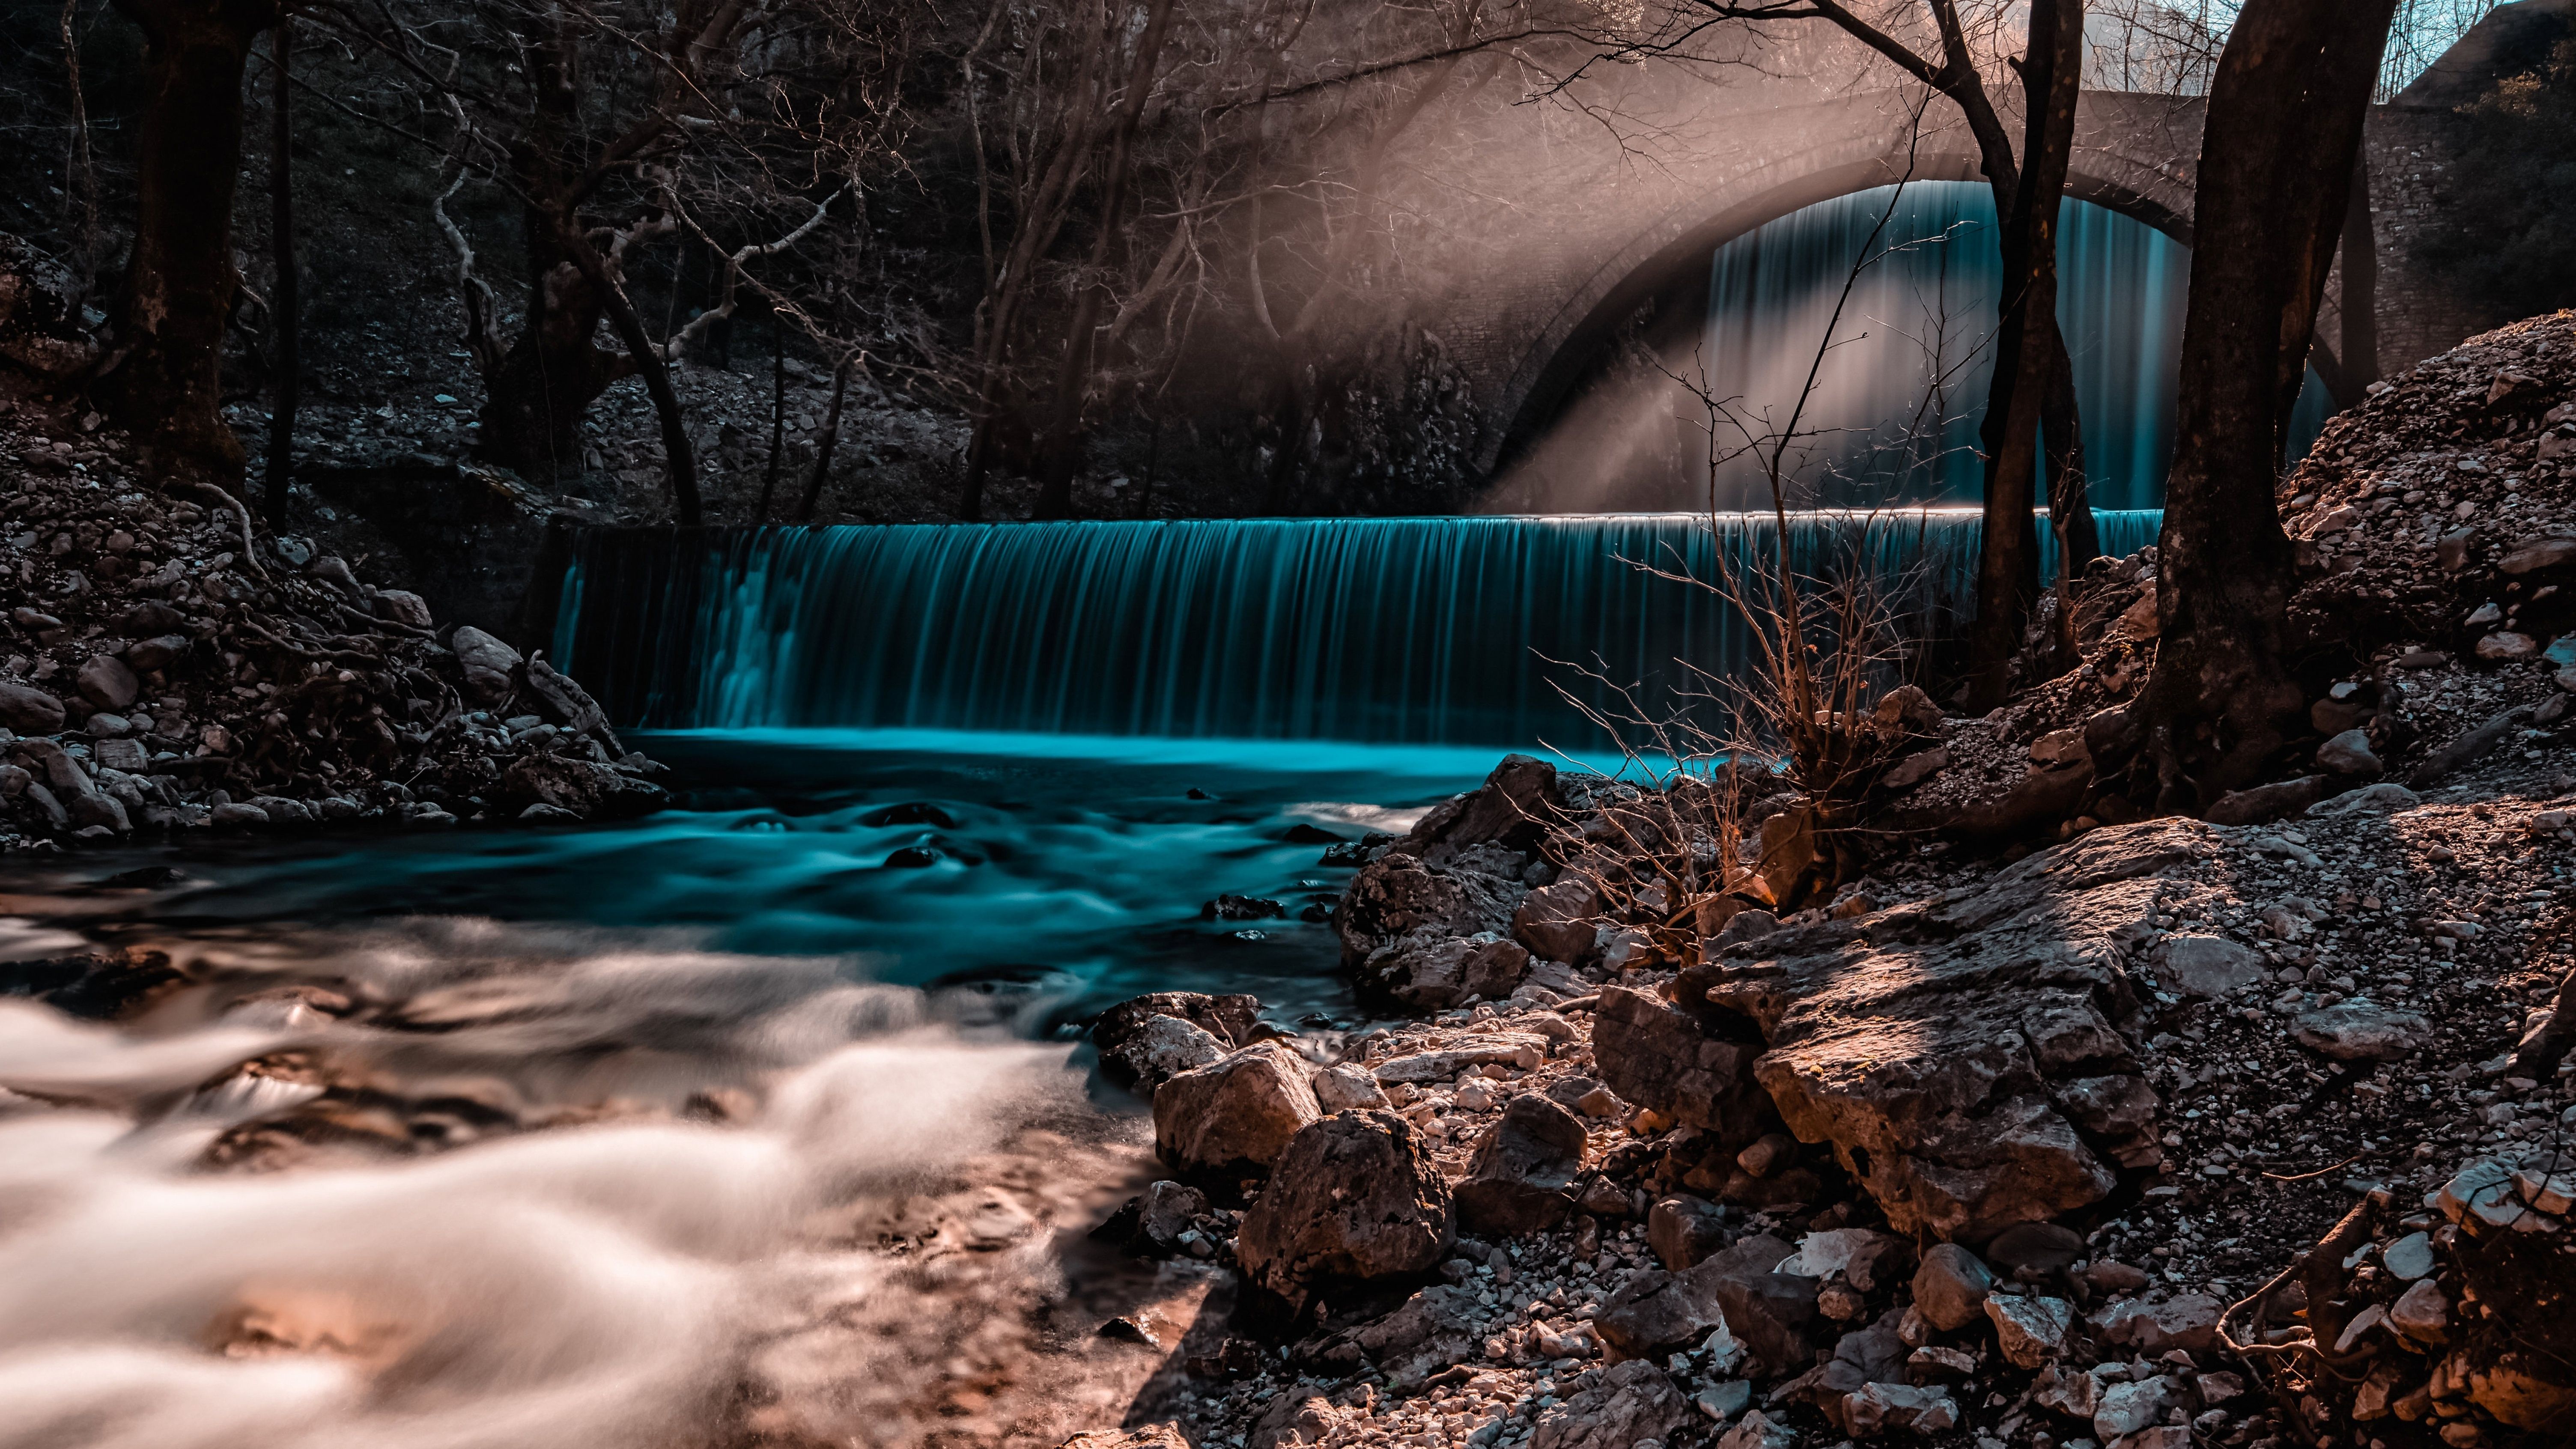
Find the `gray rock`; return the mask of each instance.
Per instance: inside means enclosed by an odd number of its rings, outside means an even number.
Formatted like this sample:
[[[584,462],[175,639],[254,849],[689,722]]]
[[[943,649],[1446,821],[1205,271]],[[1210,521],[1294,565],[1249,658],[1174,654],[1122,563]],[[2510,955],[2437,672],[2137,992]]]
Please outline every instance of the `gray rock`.
[[[1137,1233],[1155,1249],[1167,1253],[1176,1249],[1182,1234],[1210,1212],[1210,1203],[1205,1194],[1193,1187],[1166,1180],[1153,1183],[1138,1198]]]
[[[2076,1316],[2072,1304],[2056,1297],[1988,1296],[1983,1308],[1996,1329],[1999,1347],[2010,1362],[2025,1369],[2038,1369],[2062,1352]]]
[[[1309,1069],[1291,1048],[1276,1042],[1263,1042],[1168,1078],[1152,1093],[1156,1148],[1163,1160],[1184,1173],[1215,1176],[1254,1175],[1269,1169],[1296,1135],[1322,1115],[1308,1081]]]
[[[1727,1245],[1731,1235],[1724,1212],[1712,1202],[1685,1194],[1658,1199],[1649,1212],[1647,1224],[1649,1246],[1667,1270],[1678,1274],[1696,1266]]]
[[[2231,791],[2211,804],[2204,817],[2213,824],[2242,825],[2262,823],[2305,811],[2324,797],[2332,787],[2334,778],[2323,773]]]
[[[1490,931],[1467,937],[1406,936],[1371,952],[1356,971],[1363,985],[1417,1010],[1436,1011],[1458,1005],[1472,995],[1493,1001],[1507,998],[1526,972],[1532,959],[1527,949]]]
[[[1753,1078],[1753,1062],[1765,1050],[1757,1035],[1747,1030],[1739,1040],[1713,1035],[1699,1018],[1642,992],[1615,986],[1603,988],[1594,1014],[1593,1047],[1596,1066],[1604,1082],[1624,1100],[1653,1110],[1674,1121],[1707,1129],[1729,1148],[1757,1139],[1773,1122],[1768,1100]]]
[[[1237,1256],[1250,1282],[1283,1302],[1291,1314],[1301,1312],[1316,1289],[1335,1282],[1379,1280],[1429,1272],[1447,1251],[1455,1229],[1451,1192],[1411,1123],[1389,1111],[1345,1111],[1303,1127],[1276,1158],[1275,1172],[1245,1218],[1237,1239]]]
[[[266,811],[255,805],[235,802],[216,806],[211,812],[211,823],[218,828],[264,828],[271,822]]]
[[[1148,1097],[1168,1078],[1218,1061],[1230,1051],[1230,1045],[1197,1025],[1177,1017],[1156,1015],[1145,1020],[1136,1031],[1121,1041],[1116,1051],[1120,1074]]]
[[[1642,1360],[1630,1360],[1606,1369],[1598,1386],[1584,1390],[1542,1414],[1533,1429],[1529,1449],[1634,1449],[1646,1441],[1665,1442],[1692,1422],[1689,1404],[1660,1369]]]
[[[1948,767],[1952,759],[1946,747],[1937,747],[1904,757],[1890,768],[1880,781],[1882,787],[1891,791],[1902,791],[1913,787]]]
[[[1769,910],[1753,907],[1736,912],[1714,936],[1701,943],[1704,959],[1727,947],[1741,942],[1759,939],[1777,932],[1780,928],[1779,917]]]
[[[163,669],[185,656],[194,645],[188,636],[174,633],[143,639],[128,645],[124,652],[125,662],[134,670],[147,673]]]
[[[2434,1279],[2426,1278],[2414,1282],[2387,1310],[2388,1321],[2398,1332],[2419,1343],[2439,1342],[2446,1335],[2450,1321],[2450,1304]]]
[[[1543,1231],[1561,1221],[1571,1204],[1570,1191],[1581,1167],[1588,1137],[1582,1122],[1543,1095],[1525,1094],[1514,1098],[1480,1144],[1467,1175],[1456,1188],[1456,1207],[1461,1223],[1472,1232],[1513,1235]]]
[[[1911,1283],[1916,1310],[1942,1332],[1956,1332],[1982,1317],[1995,1280],[1991,1271],[1973,1252],[1955,1243],[1942,1243],[1927,1249]]]
[[[1975,891],[1807,929],[1762,948],[1767,959],[1739,968],[1728,959],[1686,971],[1678,985],[1698,989],[1711,1010],[1746,1016],[1769,1047],[1752,1069],[1799,1140],[1830,1143],[1840,1163],[1873,1197],[1898,1235],[1979,1240],[2017,1222],[2049,1220],[2106,1197],[2117,1178],[2057,1102],[2059,1085],[2084,1084],[2080,1099],[2143,1110],[2152,1094],[2129,1095],[2115,1079],[2136,1079],[2136,1061],[2110,1019],[2135,1007],[2127,955],[2147,934],[2157,888],[2154,873],[2210,850],[2206,826],[2163,820],[2100,828],[2018,862]],[[2120,1161],[2153,1153],[2152,1123],[2140,1123],[2135,1134],[2101,1143]]]
[[[65,712],[61,701],[46,691],[14,682],[0,681],[0,726],[23,735],[45,735],[57,733],[64,727]]]
[[[1843,1403],[1844,1428],[1856,1438],[1871,1438],[1897,1429],[1928,1436],[1955,1428],[1959,1420],[1957,1406],[1946,1387],[1926,1387],[1872,1382],[1845,1396]]]
[[[44,785],[31,782],[15,794],[22,807],[22,817],[30,818],[39,830],[60,831],[70,828],[70,815],[56,795]]]
[[[2517,705],[2503,711],[2463,734],[2419,764],[2406,783],[2419,791],[2478,761],[2516,731],[2526,725],[2534,711],[2531,705]]]
[[[2305,813],[2310,817],[2325,818],[2346,816],[2359,812],[2391,814],[2414,808],[2420,803],[2420,797],[2404,786],[2393,782],[2380,782],[2336,795],[2309,807]]]
[[[149,757],[141,742],[130,739],[98,740],[92,747],[92,759],[103,769],[114,769],[131,773],[143,773],[149,770]]]
[[[2054,1274],[2067,1268],[2085,1255],[2085,1240],[2081,1234],[2055,1223],[2022,1223],[2006,1230],[1987,1245],[1986,1257],[2006,1272],[2028,1271],[2041,1274]]]
[[[2114,1304],[2090,1319],[2102,1340],[2134,1349],[2149,1358],[2176,1349],[2197,1353],[2215,1346],[2217,1322],[2226,1305],[2206,1294],[2183,1294],[2149,1303],[2132,1300]]]
[[[130,819],[121,803],[105,793],[58,742],[48,739],[22,739],[7,748],[47,789],[74,828],[102,827],[120,834],[131,831]]]
[[[371,602],[375,616],[415,629],[427,630],[433,627],[431,612],[425,600],[418,594],[402,590],[378,590]]]
[[[2335,735],[2319,746],[2316,755],[2317,766],[2331,773],[2373,780],[2385,773],[2385,767],[2372,750],[2367,733],[2360,729],[2349,729]]]
[[[2409,1282],[2427,1277],[2433,1273],[2437,1265],[2429,1236],[2419,1231],[2397,1239],[2381,1251],[2382,1262],[2391,1276]]]
[[[518,652],[494,636],[470,625],[459,625],[451,635],[448,646],[458,659],[468,696],[481,703],[493,703],[507,696],[514,687],[513,673],[523,662]]]
[[[2354,998],[2296,1016],[2291,1025],[2300,1044],[2336,1061],[2393,1061],[2405,1056],[2430,1039],[2430,1024],[2421,1016],[2382,1007],[2364,998]]]
[[[2514,631],[2497,631],[2483,636],[2475,643],[2474,652],[2478,659],[2493,662],[2508,662],[2528,659],[2538,656],[2542,647],[2538,641],[2529,635]]]
[[[1790,1371],[1808,1358],[1807,1333],[1817,1319],[1815,1303],[1816,1280],[1773,1271],[1794,1249],[1776,1236],[1760,1235],[1743,1240],[1679,1274],[1651,1267],[1631,1272],[1594,1315],[1593,1325],[1606,1344],[1625,1356],[1645,1357],[1695,1344],[1722,1325],[1758,1362],[1776,1372]]]
[[[1529,892],[1516,908],[1510,927],[1514,938],[1542,958],[1572,963],[1581,961],[1593,950],[1602,903],[1597,884],[1582,871],[1572,869],[1547,886]]]
[[[1109,1008],[1094,1022],[1090,1036],[1100,1051],[1103,1074],[1124,1085],[1142,1085],[1147,1091],[1173,1073],[1167,1068],[1146,1081],[1151,1050],[1137,1040],[1159,1018],[1177,1019],[1213,1037],[1225,1051],[1252,1044],[1266,1033],[1258,1019],[1260,999],[1248,994],[1212,995],[1188,992],[1161,992],[1134,997]]]
[[[2166,936],[2145,959],[2163,990],[2208,1000],[2254,984],[2265,976],[2261,953],[2222,936]]]
[[[140,684],[133,669],[113,655],[94,654],[77,667],[75,685],[81,695],[93,705],[102,710],[119,710],[133,704],[139,694]]]
[[[1395,1311],[1354,1331],[1352,1338],[1371,1357],[1396,1392],[1409,1392],[1432,1374],[1475,1356],[1480,1304],[1475,1294],[1458,1286],[1438,1285],[1417,1292]]]
[[[2499,561],[2497,567],[2503,573],[2516,576],[2544,569],[2560,567],[2576,560],[2576,540],[2553,538],[2523,541],[2509,549]]]
[[[2165,1376],[2158,1376],[2144,1380],[2111,1384],[2102,1390],[2091,1422],[2097,1435],[2106,1443],[2162,1422],[2167,1411],[2179,1403],[2178,1385]]]
[[[1391,1104],[1374,1076],[1361,1067],[1346,1063],[1326,1068],[1317,1072],[1311,1083],[1321,1110],[1327,1114],[1347,1109],[1383,1108]]]
[[[1797,1431],[1784,1422],[1775,1422],[1760,1411],[1752,1411],[1717,1440],[1714,1449],[1795,1449],[1800,1439]]]
[[[1474,1038],[1467,1038],[1441,1050],[1394,1058],[1373,1068],[1374,1079],[1383,1084],[1447,1081],[1474,1067],[1489,1065],[1535,1065],[1546,1057],[1547,1037],[1527,1033],[1497,1032]]]

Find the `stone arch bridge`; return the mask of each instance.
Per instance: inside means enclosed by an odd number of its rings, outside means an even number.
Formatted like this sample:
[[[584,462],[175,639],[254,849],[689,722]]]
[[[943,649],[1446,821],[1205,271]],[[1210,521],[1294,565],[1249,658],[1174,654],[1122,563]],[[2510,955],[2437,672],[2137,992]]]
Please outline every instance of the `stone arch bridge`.
[[[1469,381],[1490,422],[1480,462],[1505,468],[1544,434],[1601,366],[1622,329],[1660,308],[1671,326],[1697,326],[1712,251],[1721,244],[1809,205],[1900,180],[1981,180],[1973,142],[1947,102],[1892,88],[1824,94],[1807,82],[1769,78],[1751,85],[1690,87],[1640,78],[1616,103],[1543,118],[1526,106],[1487,129],[1441,179],[1456,194],[1476,197],[1474,220],[1450,227],[1420,260],[1442,284],[1415,318],[1440,339]],[[2374,107],[2367,138],[2369,267],[2336,264],[2312,362],[2341,405],[2373,379],[2440,351],[2494,319],[2480,319],[2412,265],[2406,243],[2416,219],[2434,204],[2451,117],[2447,106],[2412,104]],[[2204,106],[2199,98],[2089,90],[2080,103],[2068,193],[2126,215],[2188,244]],[[2342,308],[2347,289],[2370,304],[2349,319]]]

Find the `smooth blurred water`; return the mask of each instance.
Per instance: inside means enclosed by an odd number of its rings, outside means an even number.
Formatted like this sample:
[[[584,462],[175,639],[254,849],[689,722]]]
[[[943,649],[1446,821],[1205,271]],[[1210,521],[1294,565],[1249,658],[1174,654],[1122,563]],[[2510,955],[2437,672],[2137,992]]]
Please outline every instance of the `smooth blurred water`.
[[[292,839],[237,837],[192,848],[96,852],[0,869],[0,912],[81,919],[87,931],[117,940],[315,936],[392,917],[455,915],[573,930],[599,947],[642,939],[747,956],[826,956],[852,979],[971,986],[1038,1007],[1041,1020],[1059,1020],[1148,989],[1257,992],[1283,1020],[1350,1007],[1330,926],[1294,919],[1301,906],[1335,897],[1351,871],[1318,865],[1323,845],[1285,839],[1299,825],[1354,840],[1370,829],[1403,829],[1421,808],[1479,781],[1496,761],[1493,750],[844,731],[712,731],[639,735],[634,741],[689,781],[673,809],[630,823],[532,830],[481,828]],[[1222,892],[1280,900],[1289,920],[1204,921],[1201,907]],[[69,895],[136,866],[168,864],[182,879],[157,889]],[[886,863],[908,849],[936,856],[919,868]]]
[[[1599,750],[1613,743],[1593,715],[1669,717],[1744,674],[1755,652],[1747,620],[1707,585],[1753,579],[1771,567],[1775,527],[1770,514],[1630,515],[898,526],[674,532],[598,530],[580,536],[562,593],[554,656],[620,718],[669,727],[898,727],[1198,738],[1303,739]],[[1980,516],[1971,509],[1791,514],[1789,566],[1806,579],[1866,577],[1912,636],[1935,631],[1972,596]],[[2155,538],[2158,512],[2101,513],[2104,550],[2125,555]],[[2053,570],[2054,538],[2043,526],[2043,571]]]
[[[1970,500],[1980,496],[1983,464],[1977,453],[2003,281],[1991,188],[1979,182],[1918,182],[1864,191],[1801,209],[1727,243],[1713,252],[1703,367],[1707,391],[1749,416],[1784,422],[1817,364],[1816,391],[1801,421],[1816,434],[1803,449],[1804,498],[1834,506]],[[2092,503],[2099,509],[2157,509],[2170,460],[2191,248],[2135,219],[2071,198],[2060,204],[2058,317],[2071,354]],[[2311,371],[2292,430],[2290,456],[2303,456],[2333,408],[2321,380]],[[1720,479],[1721,499],[1768,496],[1749,459]],[[1817,348],[1840,303],[1835,346],[1818,365]]]

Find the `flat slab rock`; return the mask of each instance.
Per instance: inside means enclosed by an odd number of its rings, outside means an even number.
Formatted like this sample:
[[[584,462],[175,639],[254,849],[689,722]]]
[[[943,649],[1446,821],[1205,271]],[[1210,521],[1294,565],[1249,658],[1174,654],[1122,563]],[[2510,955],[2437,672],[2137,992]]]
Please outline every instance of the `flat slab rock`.
[[[1855,921],[1780,933],[1728,949],[1718,961],[1685,971],[1680,984],[1715,1007],[1752,1017],[1769,1045],[1753,1072],[1801,1140],[1832,1143],[1842,1164],[1867,1186],[1897,1233],[1978,1239],[2017,1222],[2045,1220],[2100,1200],[2115,1187],[2114,1165],[2154,1166],[2156,1101],[2116,1023],[2136,1010],[2126,957],[2146,936],[2158,872],[2210,853],[2209,828],[2194,821],[2161,820],[2100,829],[2021,861],[1984,886]]]

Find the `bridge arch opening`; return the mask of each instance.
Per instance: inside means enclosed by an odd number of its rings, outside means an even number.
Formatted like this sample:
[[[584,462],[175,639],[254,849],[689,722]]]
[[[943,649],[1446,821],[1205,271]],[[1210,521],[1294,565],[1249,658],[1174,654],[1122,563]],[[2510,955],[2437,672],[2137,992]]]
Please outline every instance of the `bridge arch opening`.
[[[1768,484],[1748,446],[1777,432],[1798,405],[1812,365],[1817,379],[1785,461],[1795,478],[1792,507],[1975,501],[1983,464],[1975,452],[2001,287],[1991,195],[1965,158],[1944,158],[1895,188],[1875,162],[1812,172],[1706,218],[1613,281],[1535,372],[1511,428],[1489,506],[1504,512],[1584,512],[1769,507]],[[2094,505],[2105,509],[2161,504],[2188,278],[2188,219],[2118,178],[2076,175],[2060,217],[2060,315],[2073,353]],[[2312,371],[2295,441],[2302,450],[2334,405]],[[1832,349],[1816,355],[1838,302],[1843,309]]]

